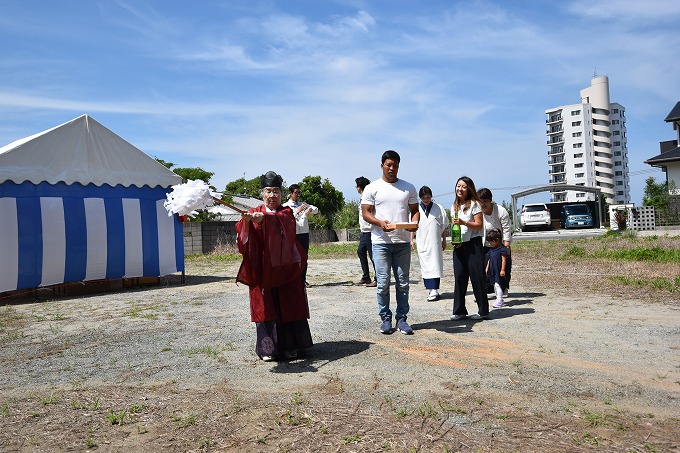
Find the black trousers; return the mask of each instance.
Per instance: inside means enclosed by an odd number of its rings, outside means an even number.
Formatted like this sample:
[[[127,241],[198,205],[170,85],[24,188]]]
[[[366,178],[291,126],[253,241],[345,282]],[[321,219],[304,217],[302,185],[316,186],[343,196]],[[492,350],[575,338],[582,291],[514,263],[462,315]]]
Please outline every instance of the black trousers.
[[[302,233],[300,234],[296,234],[296,237],[298,241],[302,244],[304,249],[306,253],[308,253],[310,244],[310,234],[308,233]],[[307,265],[305,265],[302,274],[303,281],[306,282]]]
[[[371,281],[370,274],[370,270],[368,262],[369,257],[372,263],[373,263],[372,254],[372,249],[371,232],[361,232],[360,239],[357,251],[357,254],[359,258],[362,270],[362,280],[369,282]],[[375,273],[375,268],[373,264],[374,268],[374,275]]]
[[[478,306],[478,313],[483,316],[489,315],[489,308],[488,297],[486,291],[486,278],[484,266],[484,257],[482,239],[481,237],[476,237],[468,241],[464,242],[458,247],[454,249],[453,258],[454,280],[455,280],[454,293],[453,315],[466,315],[468,314],[465,304],[465,297],[469,282],[472,283],[473,292]]]

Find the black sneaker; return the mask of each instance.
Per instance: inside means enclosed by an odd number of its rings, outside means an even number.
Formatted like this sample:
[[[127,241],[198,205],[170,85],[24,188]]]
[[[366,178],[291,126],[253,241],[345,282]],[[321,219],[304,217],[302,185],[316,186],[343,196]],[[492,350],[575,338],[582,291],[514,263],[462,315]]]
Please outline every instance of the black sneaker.
[[[384,334],[391,334],[392,332],[392,323],[391,319],[384,319],[382,323],[380,328],[380,332]]]
[[[397,328],[402,334],[409,335],[413,334],[413,330],[408,324],[404,318],[400,318],[402,319],[397,320]]]

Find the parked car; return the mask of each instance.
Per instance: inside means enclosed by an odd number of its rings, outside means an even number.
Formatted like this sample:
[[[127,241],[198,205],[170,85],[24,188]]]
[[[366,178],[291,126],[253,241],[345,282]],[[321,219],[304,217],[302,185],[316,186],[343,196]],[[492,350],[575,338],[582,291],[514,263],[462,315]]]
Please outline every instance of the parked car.
[[[523,206],[521,211],[520,220],[522,230],[526,230],[530,227],[545,228],[549,229],[551,226],[551,219],[550,212],[546,205],[542,203],[538,204],[527,204]]]
[[[588,205],[582,203],[578,204],[563,205],[560,214],[560,226],[563,228],[575,228],[579,227],[586,228],[592,228],[594,224],[592,213]]]

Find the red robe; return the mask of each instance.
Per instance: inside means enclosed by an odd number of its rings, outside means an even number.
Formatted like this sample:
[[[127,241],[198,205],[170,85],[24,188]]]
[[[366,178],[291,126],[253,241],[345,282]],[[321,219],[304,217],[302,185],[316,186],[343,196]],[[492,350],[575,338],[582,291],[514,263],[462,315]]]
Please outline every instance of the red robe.
[[[250,296],[251,320],[255,322],[274,321],[290,322],[310,318],[306,291],[302,277],[302,270],[307,262],[307,256],[302,246],[296,239],[296,224],[291,208],[281,206],[274,212],[269,212],[262,204],[248,212],[262,212],[266,215],[261,223],[248,222],[248,235],[246,243],[243,239],[245,223],[243,219],[236,224],[238,247],[243,259],[236,280],[249,286]],[[281,319],[277,316],[272,297],[272,288],[276,288],[278,292]]]

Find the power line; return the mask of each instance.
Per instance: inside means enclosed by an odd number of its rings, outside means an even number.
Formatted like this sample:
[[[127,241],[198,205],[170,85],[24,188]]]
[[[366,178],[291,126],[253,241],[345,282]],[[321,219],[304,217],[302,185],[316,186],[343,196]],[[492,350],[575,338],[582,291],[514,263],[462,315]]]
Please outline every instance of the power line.
[[[503,187],[489,188],[492,192],[495,191],[518,190],[527,189],[540,186],[545,184],[536,184],[532,185],[514,186]],[[659,173],[663,171],[659,168],[653,167],[651,168],[633,171],[628,173],[628,176],[636,176],[653,173]],[[451,192],[443,193],[434,195],[434,197],[442,197],[455,194],[455,190]]]

